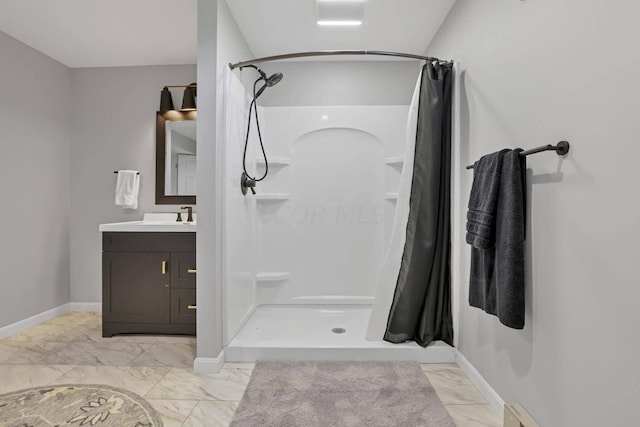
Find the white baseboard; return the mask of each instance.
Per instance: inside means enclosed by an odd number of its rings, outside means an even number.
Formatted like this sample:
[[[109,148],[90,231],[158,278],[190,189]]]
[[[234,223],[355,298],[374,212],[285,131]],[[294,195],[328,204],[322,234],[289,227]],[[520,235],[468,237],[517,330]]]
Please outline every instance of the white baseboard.
[[[467,376],[485,398],[494,410],[499,416],[502,419],[504,415],[504,406],[505,402],[491,386],[482,376],[462,353],[456,350],[456,362],[460,368],[464,371]]]
[[[102,312],[102,302],[95,303],[85,302],[70,302],[70,311],[79,312]]]
[[[21,332],[35,326],[59,316],[70,311],[70,302],[62,305],[32,316],[9,325],[0,328],[0,339],[2,339]]]
[[[194,361],[194,372],[205,373],[217,373],[221,370],[224,365],[225,361],[225,354],[222,350],[219,355],[215,358],[211,358],[197,357]]]

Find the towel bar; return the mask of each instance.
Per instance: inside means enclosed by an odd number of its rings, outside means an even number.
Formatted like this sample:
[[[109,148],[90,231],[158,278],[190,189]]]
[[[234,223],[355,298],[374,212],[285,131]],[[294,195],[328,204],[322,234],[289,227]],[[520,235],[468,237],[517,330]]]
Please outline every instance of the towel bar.
[[[559,156],[564,155],[568,153],[570,148],[570,145],[568,141],[561,141],[554,145],[549,144],[547,145],[538,147],[523,151],[519,154],[522,156],[526,156],[528,155],[546,151],[555,151]],[[473,169],[475,165],[468,165],[465,169]]]

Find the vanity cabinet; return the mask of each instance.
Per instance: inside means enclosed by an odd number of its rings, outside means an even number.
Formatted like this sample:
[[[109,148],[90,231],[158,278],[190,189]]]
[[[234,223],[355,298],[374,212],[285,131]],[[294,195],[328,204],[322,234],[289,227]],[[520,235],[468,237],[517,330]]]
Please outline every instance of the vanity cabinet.
[[[115,334],[130,333],[178,334],[195,335],[196,276],[195,272],[195,233],[189,232],[103,232],[102,272],[103,294],[103,337],[109,337]]]

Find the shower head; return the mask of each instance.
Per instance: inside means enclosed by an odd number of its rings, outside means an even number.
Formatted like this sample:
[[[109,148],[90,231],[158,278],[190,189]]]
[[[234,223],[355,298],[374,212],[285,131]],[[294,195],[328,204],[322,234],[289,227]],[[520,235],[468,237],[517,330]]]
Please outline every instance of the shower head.
[[[281,73],[275,73],[266,79],[267,86],[269,87],[274,86],[279,83],[282,79],[283,78],[283,74]]]
[[[260,74],[260,78],[254,83],[254,88],[257,83],[262,79],[265,83],[256,93],[254,89],[255,94],[254,98],[256,99],[265,91],[266,87],[270,87],[274,86],[280,82],[283,77],[283,73],[276,73],[268,77],[265,72],[258,67],[252,64],[250,64],[240,68],[248,67],[253,68]]]
[[[254,99],[257,99],[264,91],[267,87],[271,87],[276,85],[281,81],[283,77],[283,73],[276,73],[268,77],[262,71],[258,69],[261,75],[260,79],[257,80],[256,83],[261,80],[265,82],[263,86],[255,93]]]

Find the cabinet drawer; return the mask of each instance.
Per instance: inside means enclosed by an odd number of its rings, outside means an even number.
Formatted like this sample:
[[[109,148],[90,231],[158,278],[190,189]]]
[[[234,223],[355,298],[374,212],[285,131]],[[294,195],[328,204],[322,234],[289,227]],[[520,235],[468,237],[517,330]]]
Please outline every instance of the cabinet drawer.
[[[116,252],[126,251],[127,252],[159,252],[182,251],[194,251],[196,242],[195,233],[189,232],[170,233],[140,232],[105,232],[103,235],[103,251]]]
[[[196,310],[187,307],[196,305],[196,294],[195,289],[171,289],[171,324],[195,324],[196,318]]]

